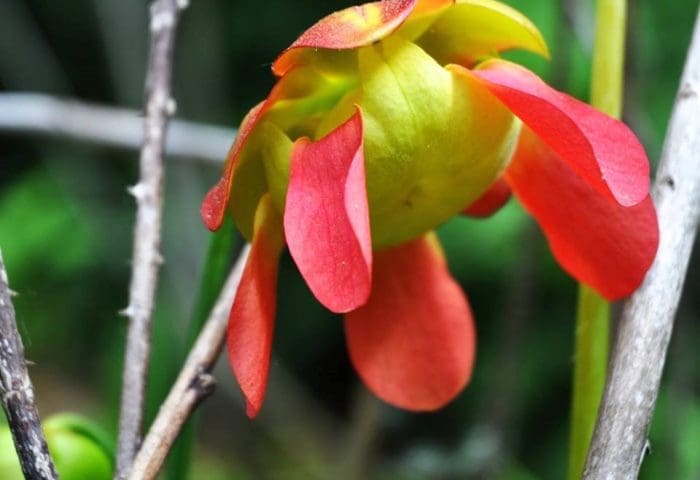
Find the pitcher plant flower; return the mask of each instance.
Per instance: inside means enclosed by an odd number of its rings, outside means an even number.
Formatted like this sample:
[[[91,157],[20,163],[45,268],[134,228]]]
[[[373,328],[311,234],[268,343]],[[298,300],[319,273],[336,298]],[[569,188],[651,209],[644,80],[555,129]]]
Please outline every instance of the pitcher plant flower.
[[[368,388],[387,403],[409,410],[426,411],[443,407],[463,389],[471,376],[475,353],[475,330],[469,302],[450,274],[434,229],[459,213],[486,216],[503,205],[512,192],[541,227],[559,264],[575,279],[589,285],[610,300],[627,296],[640,284],[655,255],[658,242],[657,216],[649,195],[649,162],[637,138],[624,124],[549,86],[529,70],[499,57],[501,51],[523,49],[548,57],[547,47],[537,28],[519,12],[494,0],[385,0],[352,7],[329,15],[304,32],[271,66],[278,79],[268,97],[247,114],[231,149],[220,181],[209,191],[200,210],[206,227],[215,231],[229,214],[253,246],[230,315],[227,339],[229,360],[245,397],[249,417],[260,411],[267,383],[275,316],[278,259],[285,246],[317,300],[331,311],[342,314],[351,362]]]

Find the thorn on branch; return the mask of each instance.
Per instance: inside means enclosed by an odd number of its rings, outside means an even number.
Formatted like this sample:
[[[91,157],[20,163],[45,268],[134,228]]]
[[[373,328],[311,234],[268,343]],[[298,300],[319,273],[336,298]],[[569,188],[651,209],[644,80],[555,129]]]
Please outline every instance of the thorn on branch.
[[[660,180],[661,184],[668,186],[671,190],[675,190],[676,185],[674,180],[672,176],[667,176]]]
[[[640,454],[638,468],[641,468],[641,466],[646,456],[651,454],[651,445],[649,440],[647,439],[642,450]]]
[[[689,83],[685,82],[679,90],[678,97],[680,99],[687,99],[693,97],[697,97],[698,93],[696,89]]]
[[[150,29],[153,34],[161,33],[164,30],[173,28],[176,19],[174,13],[167,10],[159,11],[155,2],[151,8],[151,14]]]
[[[166,103],[165,106],[165,111],[168,116],[173,117],[175,114],[177,110],[177,104],[174,98],[169,98]]]
[[[194,377],[189,387],[189,388],[195,391],[197,396],[200,400],[210,395],[214,390],[216,385],[216,381],[214,377],[208,372],[203,370]]]
[[[136,199],[139,201],[145,199],[148,193],[147,188],[142,182],[127,188],[128,193],[132,195]]]

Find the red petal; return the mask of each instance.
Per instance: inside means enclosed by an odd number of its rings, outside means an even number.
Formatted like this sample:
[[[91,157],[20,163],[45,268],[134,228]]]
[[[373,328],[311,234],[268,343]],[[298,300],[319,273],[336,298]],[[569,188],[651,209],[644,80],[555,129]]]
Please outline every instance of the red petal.
[[[272,70],[277,76],[281,76],[294,65],[298,51],[303,48],[341,49],[351,49],[371,44],[388,35],[399,27],[410,14],[416,5],[417,0],[384,0],[351,7],[333,13],[322,19],[303,33],[298,39],[279,56],[272,66]]]
[[[256,226],[251,249],[235,299],[230,313],[227,336],[227,342],[229,361],[245,398],[247,415],[251,418],[255,417],[261,408],[266,389],[269,370],[271,346],[276,308],[276,292],[278,261],[284,242],[281,230],[281,219],[273,207],[269,195],[260,200],[255,219]]]
[[[582,179],[546,145],[528,129],[524,127],[516,154],[506,173],[506,178],[517,197],[540,224],[548,240],[553,254],[563,268],[578,280],[593,287],[609,300],[619,299],[632,293],[642,281],[656,254],[658,243],[658,227],[655,209],[649,196],[635,206],[623,207],[594,189]]]
[[[553,89],[527,69],[503,60],[490,60],[473,73],[483,80],[491,91],[546,143],[579,175],[598,191],[613,198],[624,207],[639,204],[649,195],[649,163],[643,148],[634,134],[626,125],[565,94]]]
[[[308,96],[317,85],[318,78],[313,76],[307,69],[300,68],[292,71],[277,82],[266,99],[257,105],[247,113],[242,122],[235,140],[227,156],[226,165],[221,179],[207,194],[202,204],[200,212],[205,226],[212,231],[216,231],[222,224],[230,199],[231,188],[234,184],[234,177],[242,152],[254,129],[266,113],[281,100],[295,99],[302,96]],[[257,203],[258,199],[251,199],[253,209]]]
[[[378,252],[375,257],[372,295],[366,305],[345,315],[345,328],[350,356],[357,371],[370,390],[387,402],[401,408],[417,411],[436,410],[451,401],[466,385],[471,375],[475,352],[475,334],[471,311],[463,293],[450,274],[438,246],[426,236],[410,243]]]
[[[247,139],[255,126],[267,108],[268,102],[267,100],[260,103],[250,110],[241,123],[238,133],[232,146],[227,156],[226,165],[222,177],[216,185],[209,190],[201,206],[200,213],[205,226],[211,231],[215,231],[219,229],[223,221],[230,194],[233,177],[238,158]]]
[[[485,193],[462,212],[465,215],[482,218],[489,217],[495,213],[507,203],[511,196],[511,190],[508,184],[503,178],[499,178]]]
[[[290,177],[284,216],[285,233],[290,252],[302,275],[318,300],[329,309],[339,313],[351,310],[365,303],[370,293],[372,256],[363,149],[363,127],[360,109],[348,121],[314,144],[305,138],[297,140],[292,153]]]

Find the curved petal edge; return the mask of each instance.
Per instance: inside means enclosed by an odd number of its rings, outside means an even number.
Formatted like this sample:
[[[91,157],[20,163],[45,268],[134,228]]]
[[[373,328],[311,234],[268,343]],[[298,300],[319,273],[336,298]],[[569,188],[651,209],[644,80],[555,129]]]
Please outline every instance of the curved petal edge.
[[[428,235],[403,245],[378,252],[375,257],[372,295],[365,306],[346,314],[344,323],[348,347],[352,363],[368,388],[381,399],[397,407],[414,411],[431,411],[442,407],[455,398],[468,383],[473,368],[476,342],[472,314],[465,296],[449,272],[438,243],[432,236]]]
[[[630,295],[642,282],[656,255],[659,238],[658,225],[655,208],[649,195],[635,206],[625,207],[599,192],[584,181],[551,149],[528,129],[524,128],[521,134],[520,143],[512,163],[506,171],[505,176],[515,195],[540,225],[559,264],[576,279],[592,287],[609,300],[616,300]]]
[[[265,111],[268,101],[266,100],[253,107],[244,118],[240,126],[239,131],[233,144],[227,156],[226,164],[221,178],[214,187],[211,188],[205,197],[200,209],[200,214],[204,224],[211,231],[217,231],[222,225],[229,200],[234,173],[237,165],[237,161],[248,138]]]
[[[416,42],[442,64],[454,63],[469,67],[484,58],[493,56],[497,53],[513,49],[523,49],[549,59],[549,52],[545,40],[535,25],[521,13],[505,4],[494,0],[460,0],[437,19]]]
[[[584,103],[550,87],[532,72],[520,66],[504,60],[494,59],[483,63],[472,73],[482,80],[492,93],[496,96],[580,176],[595,189],[613,199],[622,206],[633,206],[643,201],[649,194],[650,177],[649,162],[644,149],[635,135],[624,123],[612,118]]]
[[[462,211],[463,215],[479,218],[485,218],[494,214],[502,208],[511,199],[511,190],[507,182],[501,177],[493,184],[489,188],[484,194]]]
[[[272,67],[273,73],[280,77],[295,64],[297,55],[300,49],[306,48],[343,50],[355,48],[371,44],[390,34],[402,24],[417,5],[418,0],[382,0],[348,8],[332,13],[319,21],[307,30],[275,60]]]
[[[284,220],[285,233],[290,253],[306,282],[318,300],[331,311],[341,314],[354,309],[365,303],[371,291],[372,252],[363,148],[363,128],[361,112],[358,107],[356,113],[347,121],[326,136],[316,142],[303,138],[296,142],[292,152],[290,179],[287,193]]]

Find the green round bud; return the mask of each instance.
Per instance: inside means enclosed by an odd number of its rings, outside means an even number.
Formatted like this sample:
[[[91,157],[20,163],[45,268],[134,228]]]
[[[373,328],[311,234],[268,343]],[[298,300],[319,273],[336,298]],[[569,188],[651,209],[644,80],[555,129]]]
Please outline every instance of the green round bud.
[[[76,415],[70,414],[60,414],[48,418],[43,424],[43,429],[45,433],[48,445],[58,473],[62,480],[111,480],[113,472],[113,448],[104,433],[92,423]],[[3,426],[0,430],[0,478],[4,480],[24,480],[9,426]]]

